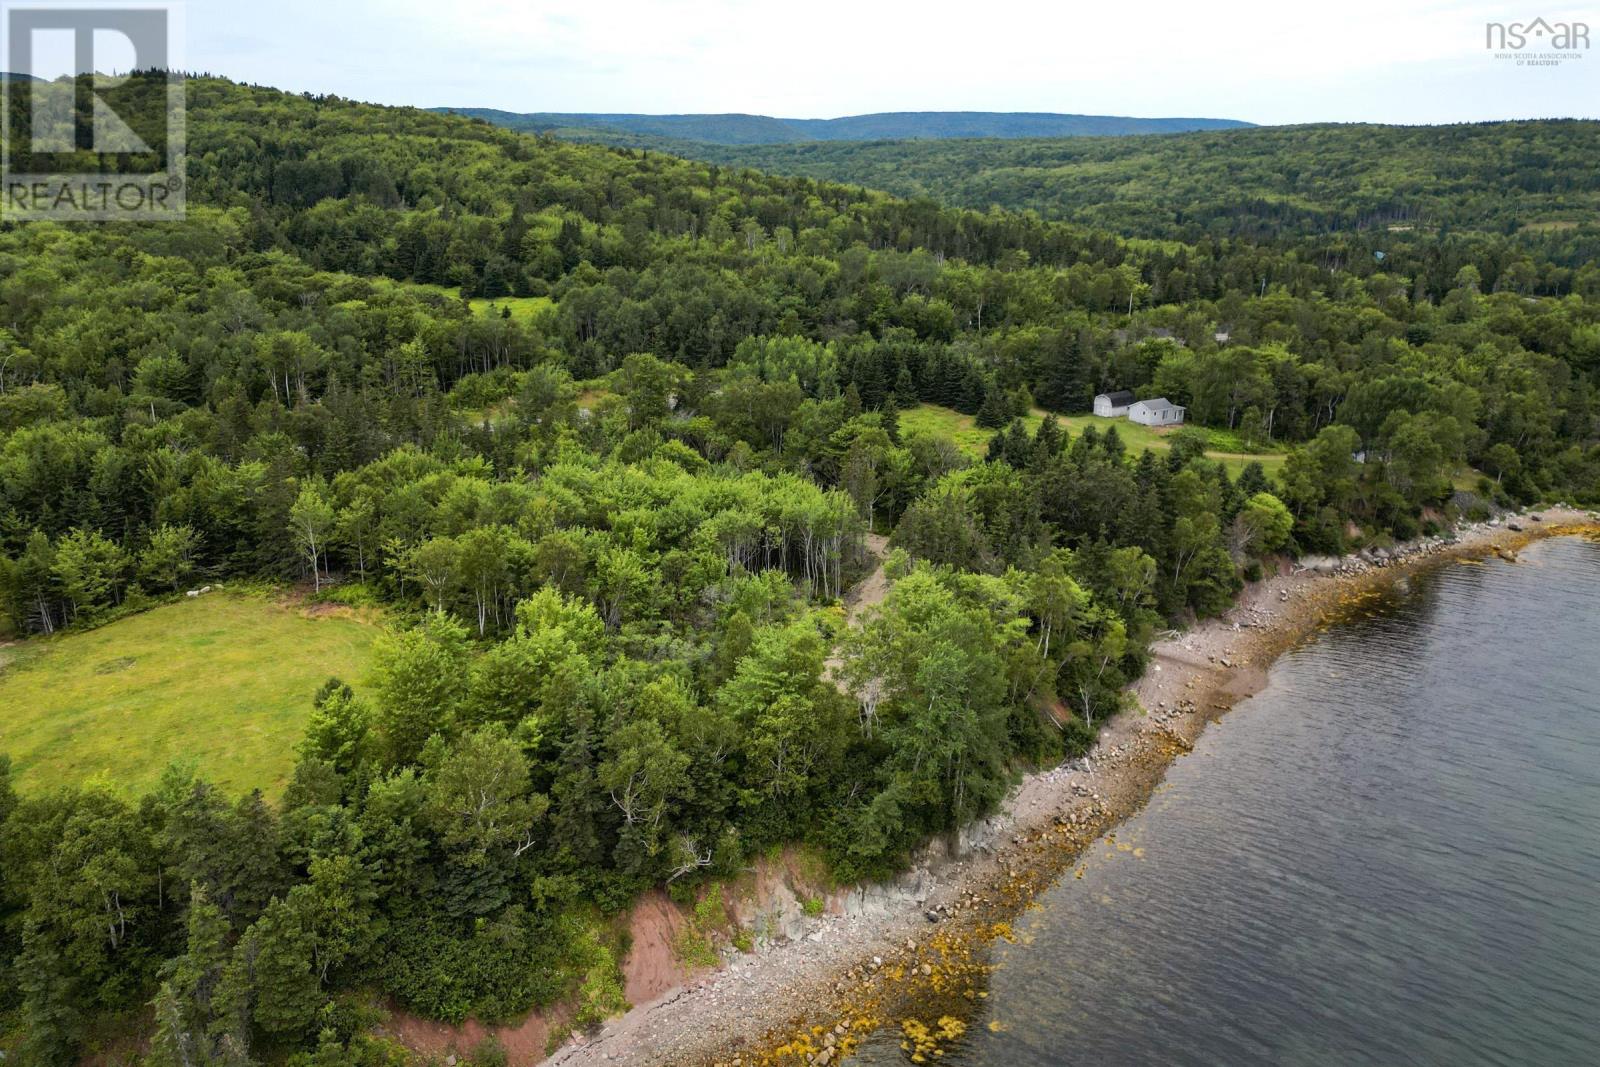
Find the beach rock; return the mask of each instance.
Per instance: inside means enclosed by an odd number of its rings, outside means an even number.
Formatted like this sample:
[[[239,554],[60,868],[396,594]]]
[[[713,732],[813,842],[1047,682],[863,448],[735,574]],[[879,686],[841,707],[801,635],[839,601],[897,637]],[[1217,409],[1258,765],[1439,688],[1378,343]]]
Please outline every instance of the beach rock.
[[[793,890],[786,884],[781,884],[774,889],[764,911],[752,924],[772,940],[797,940],[806,932],[807,920],[803,907]]]
[[[965,826],[958,832],[956,852],[959,857],[976,851],[993,852],[998,837],[1006,830],[1002,820],[997,817],[990,817]]]
[[[1506,525],[1509,530],[1513,532],[1522,532],[1523,528],[1521,525],[1515,522],[1508,522]]]
[[[925,901],[934,881],[926,868],[917,867],[890,883],[855,886],[845,891],[840,901],[842,913],[848,918],[866,918],[881,917],[913,903],[920,904]]]

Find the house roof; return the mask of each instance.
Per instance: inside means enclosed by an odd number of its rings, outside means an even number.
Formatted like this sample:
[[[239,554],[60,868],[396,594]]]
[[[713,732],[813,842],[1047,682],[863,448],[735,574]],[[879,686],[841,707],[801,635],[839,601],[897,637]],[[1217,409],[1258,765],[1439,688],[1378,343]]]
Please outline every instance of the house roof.
[[[1134,402],[1134,394],[1130,391],[1123,390],[1099,395],[1109,400],[1115,406],[1125,406]]]
[[[1168,407],[1177,408],[1182,406],[1173,403],[1164,397],[1158,397],[1138,401],[1137,404],[1148,407]]]

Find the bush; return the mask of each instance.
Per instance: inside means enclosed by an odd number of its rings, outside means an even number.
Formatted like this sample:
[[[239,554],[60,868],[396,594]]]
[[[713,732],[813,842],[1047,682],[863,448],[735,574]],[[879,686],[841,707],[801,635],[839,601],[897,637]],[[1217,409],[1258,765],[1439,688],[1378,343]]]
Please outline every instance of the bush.
[[[608,1017],[625,1012],[629,1006],[625,998],[620,969],[613,954],[603,945],[595,944],[592,949],[588,966],[578,993],[578,1009],[574,1017],[574,1025],[586,1031],[597,1029]]]
[[[1074,715],[1063,724],[1061,730],[1064,747],[1069,756],[1080,756],[1088,752],[1097,740],[1097,731],[1091,728],[1080,718]]]
[[[683,928],[673,940],[673,952],[678,961],[687,967],[712,967],[718,963],[718,955],[709,938],[692,923]]]
[[[719,884],[712,886],[695,906],[695,923],[705,931],[709,932],[726,926],[729,920],[724,899],[723,887]]]
[[[513,395],[519,386],[516,373],[504,366],[488,373],[476,373],[463,376],[450,391],[449,401],[455,409],[471,409],[488,407]]]
[[[692,967],[717,965],[718,957],[712,938],[716,932],[727,927],[730,922],[724,899],[722,886],[718,884],[712,886],[695,906],[692,917],[674,940],[674,953],[681,962]]]
[[[470,1067],[507,1067],[508,1061],[508,1056],[504,1047],[496,1037],[490,1036],[478,1044],[467,1061]]]
[[[351,582],[339,585],[326,586],[316,599],[321,602],[342,605],[355,608],[375,608],[381,606],[383,601],[377,590],[369,584],[358,582]]]
[[[548,1004],[570,988],[574,949],[570,935],[561,924],[507,910],[498,921],[481,921],[465,925],[419,908],[394,920],[370,978],[416,1013],[448,1022],[459,1022],[471,1015],[490,1022],[512,1019],[537,1006]]]

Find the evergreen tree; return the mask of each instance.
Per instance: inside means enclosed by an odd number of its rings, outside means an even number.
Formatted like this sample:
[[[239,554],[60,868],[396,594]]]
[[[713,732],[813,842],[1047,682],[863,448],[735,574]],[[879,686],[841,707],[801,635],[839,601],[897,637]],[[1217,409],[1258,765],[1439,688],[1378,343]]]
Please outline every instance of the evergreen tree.
[[[900,407],[895,394],[891,393],[886,399],[880,413],[880,424],[892,445],[901,445],[900,428]]]
[[[1004,393],[998,386],[991,383],[985,391],[981,405],[976,413],[975,421],[978,426],[985,429],[997,430],[1005,426],[1012,416],[1008,399]]]

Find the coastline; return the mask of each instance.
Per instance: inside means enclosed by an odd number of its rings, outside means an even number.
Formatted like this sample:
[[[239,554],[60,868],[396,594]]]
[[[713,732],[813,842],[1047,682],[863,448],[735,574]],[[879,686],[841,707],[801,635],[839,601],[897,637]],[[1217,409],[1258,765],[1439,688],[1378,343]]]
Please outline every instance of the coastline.
[[[998,814],[962,831],[957,841],[935,841],[898,879],[884,886],[843,888],[828,894],[822,916],[792,916],[781,939],[753,954],[737,954],[713,971],[698,971],[585,1038],[571,1037],[545,1062],[570,1067],[593,1064],[683,1065],[830,1064],[844,1058],[864,1035],[891,1024],[901,1028],[907,1047],[931,1060],[941,1042],[958,1036],[984,989],[986,945],[1011,935],[1009,921],[1071,870],[1080,852],[1143,807],[1173,761],[1187,753],[1208,724],[1265,686],[1272,661],[1314,635],[1338,612],[1425,567],[1515,552],[1535,539],[1600,531],[1593,512],[1554,507],[1461,527],[1449,538],[1425,538],[1383,553],[1308,560],[1248,586],[1227,613],[1155,642],[1145,674],[1129,688],[1131,706],[1106,724],[1088,756],[1025,777]],[[757,872],[766,905],[776,894],[795,904],[794,886]]]

